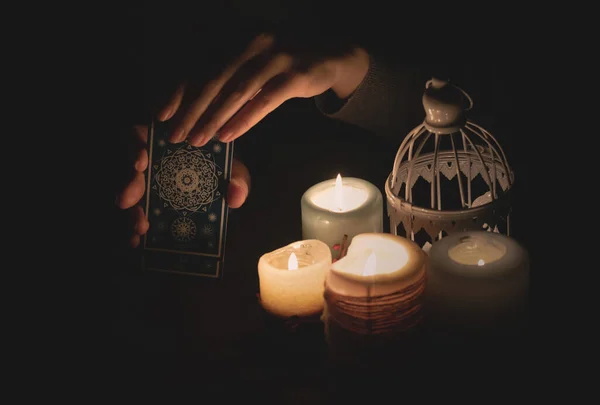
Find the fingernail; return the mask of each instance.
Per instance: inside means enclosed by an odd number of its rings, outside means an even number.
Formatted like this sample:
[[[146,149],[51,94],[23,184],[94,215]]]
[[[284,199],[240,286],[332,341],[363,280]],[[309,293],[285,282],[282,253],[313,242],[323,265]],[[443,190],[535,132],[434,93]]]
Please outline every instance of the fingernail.
[[[168,110],[162,114],[159,119],[161,120],[159,121],[165,121],[169,118],[171,114],[171,110]]]
[[[222,142],[227,142],[233,135],[233,134],[230,130],[219,135],[218,139]]]
[[[178,128],[171,134],[170,139],[171,142],[175,143],[183,140],[185,136],[185,130],[182,128]]]
[[[201,146],[207,142],[204,142],[205,136],[205,134],[203,133],[198,133],[191,137],[190,138],[190,144],[192,144],[194,146]]]

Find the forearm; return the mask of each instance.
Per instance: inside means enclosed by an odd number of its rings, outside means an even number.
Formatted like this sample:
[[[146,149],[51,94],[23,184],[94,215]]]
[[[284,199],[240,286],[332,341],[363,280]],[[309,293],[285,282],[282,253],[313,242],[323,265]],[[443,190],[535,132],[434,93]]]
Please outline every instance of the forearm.
[[[421,99],[426,81],[430,78],[427,72],[413,67],[400,65],[391,65],[372,55],[368,59],[368,68],[361,81],[353,90],[350,85],[359,75],[352,76],[346,83],[347,87],[333,88],[329,91],[315,98],[319,110],[329,117],[350,123],[379,134],[396,137],[400,140],[416,125],[423,120],[423,110]],[[357,64],[354,73],[361,71]],[[348,67],[349,76],[353,75]]]

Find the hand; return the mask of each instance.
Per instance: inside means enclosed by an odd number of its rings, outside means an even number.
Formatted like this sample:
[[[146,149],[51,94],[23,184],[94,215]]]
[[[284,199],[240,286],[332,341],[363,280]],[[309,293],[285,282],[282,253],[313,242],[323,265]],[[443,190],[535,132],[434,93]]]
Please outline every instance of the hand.
[[[148,127],[139,125],[133,128],[132,133],[132,137],[136,144],[133,161],[134,173],[133,178],[116,198],[116,205],[122,209],[129,209],[132,228],[131,227],[132,234],[130,242],[133,247],[139,246],[140,236],[145,234],[148,230],[150,225],[144,214],[142,207],[138,204],[144,194],[145,188],[145,177],[144,172],[149,164],[146,146],[147,140]],[[249,194],[251,181],[249,172],[245,165],[238,160],[234,158],[232,162],[232,169],[230,182],[226,198],[229,207],[234,208],[238,208],[242,206],[246,200]]]
[[[254,39],[242,54],[217,77],[211,80],[198,92],[193,95],[187,83],[182,84],[173,95],[171,99],[158,115],[161,121],[169,120],[177,114],[178,118],[170,139],[174,143],[181,142],[187,138],[192,145],[202,146],[218,133],[220,142],[230,142],[242,135],[288,99],[300,97],[305,98],[313,97],[331,89],[342,99],[347,98],[360,84],[368,71],[369,63],[369,56],[363,49],[353,48],[333,56],[331,51],[319,56],[315,50],[299,47],[284,40],[278,41],[271,35],[260,35]],[[179,112],[182,105],[190,106]]]

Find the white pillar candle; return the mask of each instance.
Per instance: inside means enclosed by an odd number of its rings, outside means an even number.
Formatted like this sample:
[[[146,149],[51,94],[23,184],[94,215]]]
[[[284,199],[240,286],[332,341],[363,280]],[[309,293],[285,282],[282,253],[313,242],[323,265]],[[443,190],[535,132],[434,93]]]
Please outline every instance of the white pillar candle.
[[[498,233],[482,231],[471,231],[452,234],[434,243],[429,252],[430,266],[426,291],[426,305],[434,320],[445,322],[467,322],[475,326],[490,323],[497,324],[510,315],[518,315],[527,301],[529,277],[529,261],[527,251],[513,239]]]
[[[284,318],[295,316],[307,316],[321,313],[324,305],[324,278],[332,262],[330,250],[324,243],[317,240],[304,240],[293,243],[269,253],[264,254],[259,260],[258,267],[260,294],[260,300],[263,308],[274,315]]]
[[[427,256],[415,243],[403,237],[381,233],[367,233],[355,236],[350,245],[346,256],[332,264],[331,271],[327,273],[325,293],[326,299],[326,318],[335,322],[344,328],[361,334],[376,334],[410,327],[419,319],[420,299],[424,289],[427,263]]]
[[[304,239],[314,239],[321,240],[329,246],[334,260],[339,256],[345,234],[347,237],[346,248],[354,236],[361,233],[376,232],[383,232],[383,201],[381,192],[372,184],[364,180],[356,178],[343,178],[338,174],[337,178],[321,182],[313,186],[306,191],[301,199],[302,233]]]

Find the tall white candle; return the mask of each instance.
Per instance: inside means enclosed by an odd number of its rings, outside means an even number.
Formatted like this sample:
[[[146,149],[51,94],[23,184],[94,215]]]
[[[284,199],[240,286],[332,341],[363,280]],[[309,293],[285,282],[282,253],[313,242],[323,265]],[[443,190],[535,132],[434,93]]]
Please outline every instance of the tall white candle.
[[[463,325],[478,326],[513,318],[526,308],[529,280],[529,258],[524,248],[513,239],[501,234],[483,231],[471,231],[452,234],[434,243],[429,253],[430,263],[426,293],[426,305],[433,321],[447,323],[457,322]]]
[[[424,289],[427,264],[427,256],[415,243],[399,236],[381,233],[368,233],[355,236],[349,248],[346,256],[333,264],[326,278],[326,318],[336,322],[344,328],[362,334],[377,334],[410,327],[419,319],[420,299]]]
[[[264,254],[259,260],[258,269],[261,305],[269,312],[279,317],[288,318],[294,316],[307,316],[321,313],[324,305],[324,300],[323,296],[325,275],[332,263],[330,250],[324,243],[317,240],[304,240],[293,243],[269,253]]]
[[[334,260],[339,256],[342,243],[347,236],[346,248],[356,234],[383,231],[383,201],[381,193],[377,187],[367,181],[356,178],[343,178],[339,174],[336,179],[327,180],[313,186],[306,191],[301,199],[302,233],[304,239],[319,239],[329,246]]]

